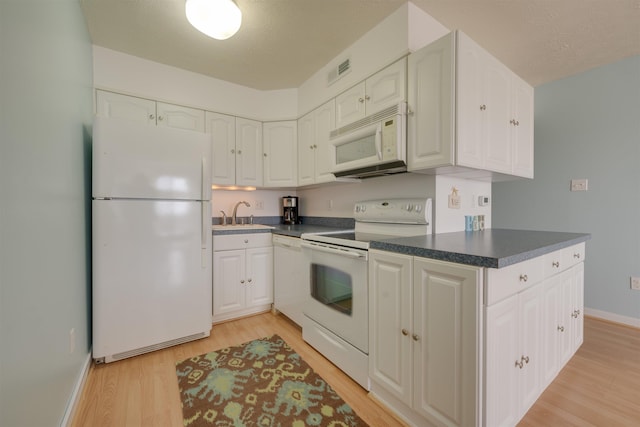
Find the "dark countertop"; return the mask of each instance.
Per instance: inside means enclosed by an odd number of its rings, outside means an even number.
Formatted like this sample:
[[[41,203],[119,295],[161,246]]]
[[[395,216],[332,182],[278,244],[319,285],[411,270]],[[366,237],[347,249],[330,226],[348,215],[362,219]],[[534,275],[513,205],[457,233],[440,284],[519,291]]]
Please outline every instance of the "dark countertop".
[[[446,233],[433,235],[397,238],[371,242],[371,249],[376,249],[476,266],[495,268],[500,268],[533,258],[570,246],[586,241],[591,238],[591,234],[538,231],[497,229],[488,229],[483,231]]]

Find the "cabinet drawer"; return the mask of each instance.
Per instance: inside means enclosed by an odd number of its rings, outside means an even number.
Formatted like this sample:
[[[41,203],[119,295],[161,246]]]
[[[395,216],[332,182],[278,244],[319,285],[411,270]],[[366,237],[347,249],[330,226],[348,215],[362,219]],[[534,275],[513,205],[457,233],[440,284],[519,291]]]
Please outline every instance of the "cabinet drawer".
[[[541,281],[544,277],[543,272],[543,266],[545,257],[541,256],[506,267],[498,269],[490,268],[486,269],[485,292],[485,305],[490,305],[530,287]]]
[[[545,258],[544,265],[544,273],[545,277],[549,277],[562,271],[566,270],[575,265],[585,260],[585,243],[581,243],[576,245],[559,250],[548,254],[543,257]]]
[[[271,233],[253,233],[249,234],[239,234],[215,236],[213,238],[213,251],[231,250],[264,247],[268,247],[272,246],[271,239]]]

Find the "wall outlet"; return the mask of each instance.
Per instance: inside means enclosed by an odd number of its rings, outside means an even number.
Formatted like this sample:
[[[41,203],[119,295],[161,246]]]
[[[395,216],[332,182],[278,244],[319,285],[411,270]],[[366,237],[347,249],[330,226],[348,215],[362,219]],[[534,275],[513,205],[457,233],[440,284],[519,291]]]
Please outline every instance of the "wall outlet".
[[[631,277],[630,279],[630,283],[631,289],[636,290],[640,290],[640,277]]]
[[[263,210],[264,208],[264,202],[261,200],[257,200],[255,203],[255,209],[258,210]]]
[[[570,189],[572,192],[577,191],[587,191],[588,189],[588,180],[586,179],[572,179],[571,181],[571,185]]]

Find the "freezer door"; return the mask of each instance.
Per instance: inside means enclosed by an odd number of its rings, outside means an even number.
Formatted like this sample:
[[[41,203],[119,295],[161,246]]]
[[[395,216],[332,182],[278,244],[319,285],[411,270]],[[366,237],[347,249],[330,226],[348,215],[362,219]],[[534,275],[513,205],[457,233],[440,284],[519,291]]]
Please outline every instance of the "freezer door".
[[[211,183],[210,172],[211,145],[209,135],[199,132],[163,127],[142,125],[138,123],[114,118],[95,117],[93,131],[93,198],[139,198],[162,199],[209,200],[211,193],[210,187]]]
[[[209,202],[120,200],[94,200],[92,204],[93,214],[93,358],[105,357],[166,342],[204,332],[208,335],[211,328],[212,290],[210,211]]]

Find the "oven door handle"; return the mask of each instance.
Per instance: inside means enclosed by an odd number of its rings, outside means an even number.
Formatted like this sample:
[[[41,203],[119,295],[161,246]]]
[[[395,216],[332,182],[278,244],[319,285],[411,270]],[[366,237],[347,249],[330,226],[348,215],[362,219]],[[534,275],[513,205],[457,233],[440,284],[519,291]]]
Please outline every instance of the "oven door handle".
[[[363,251],[361,252],[352,251],[347,248],[342,249],[336,247],[313,243],[303,242],[300,243],[300,247],[309,249],[316,250],[323,252],[345,256],[358,259],[367,259],[367,253]]]

